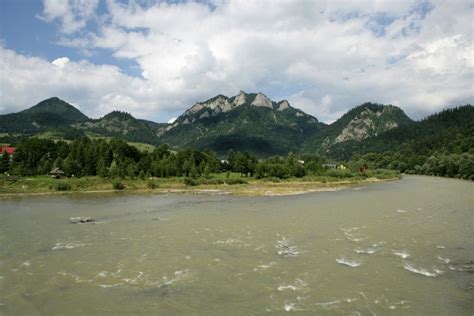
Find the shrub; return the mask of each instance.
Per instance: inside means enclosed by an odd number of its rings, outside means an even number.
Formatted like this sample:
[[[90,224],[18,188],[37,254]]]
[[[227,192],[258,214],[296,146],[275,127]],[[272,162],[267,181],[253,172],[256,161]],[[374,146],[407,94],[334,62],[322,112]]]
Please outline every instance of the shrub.
[[[189,177],[185,177],[183,180],[184,184],[187,186],[194,186],[198,185],[198,182],[195,180]]]
[[[71,190],[71,185],[69,183],[61,181],[54,184],[54,189],[57,191],[67,191]]]
[[[207,179],[203,178],[199,180],[199,184],[210,185],[219,185],[224,183],[224,181],[220,179],[213,179],[215,178]]]
[[[264,180],[272,182],[276,183],[279,183],[281,180],[279,178],[275,177],[269,177]]]
[[[347,170],[334,169],[330,169],[326,171],[326,175],[331,177],[340,178],[352,178],[354,175],[350,170],[346,169]]]
[[[248,183],[245,179],[239,178],[233,178],[235,179],[230,178],[225,180],[225,183],[229,185],[242,184],[248,184]]]
[[[153,180],[149,180],[147,183],[147,187],[150,189],[155,189],[159,187],[159,185],[157,181]]]
[[[114,190],[123,190],[125,189],[125,185],[122,182],[118,181],[113,181],[112,186]]]

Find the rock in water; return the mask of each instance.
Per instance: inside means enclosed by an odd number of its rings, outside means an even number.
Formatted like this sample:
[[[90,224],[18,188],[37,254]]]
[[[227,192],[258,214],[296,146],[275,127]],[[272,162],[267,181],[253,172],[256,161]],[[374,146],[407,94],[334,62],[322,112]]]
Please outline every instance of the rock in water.
[[[70,222],[74,224],[81,223],[90,223],[96,221],[91,217],[71,217],[70,220]]]

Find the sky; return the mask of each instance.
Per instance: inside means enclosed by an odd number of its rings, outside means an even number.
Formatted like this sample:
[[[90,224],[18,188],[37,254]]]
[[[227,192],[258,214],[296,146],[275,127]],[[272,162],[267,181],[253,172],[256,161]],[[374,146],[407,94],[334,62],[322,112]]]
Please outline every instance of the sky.
[[[136,117],[165,123],[194,104],[220,94],[231,96],[244,92],[262,92],[275,101],[286,99],[293,105],[329,124],[351,108],[366,102],[398,105],[412,118],[419,119],[448,107],[474,103],[474,0],[400,0],[319,1],[315,0],[214,0],[202,1],[104,0],[1,0],[0,5],[0,114],[15,112],[28,108],[47,98],[56,96],[72,104],[90,117],[98,118],[113,110],[127,111]]]

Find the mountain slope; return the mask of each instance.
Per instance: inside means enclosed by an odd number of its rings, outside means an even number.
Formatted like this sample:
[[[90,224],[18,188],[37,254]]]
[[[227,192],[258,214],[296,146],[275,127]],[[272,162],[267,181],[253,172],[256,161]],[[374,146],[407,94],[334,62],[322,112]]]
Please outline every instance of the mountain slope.
[[[230,149],[250,152],[260,155],[286,154],[291,151],[298,151],[300,145],[308,135],[315,133],[323,126],[317,119],[301,111],[290,106],[287,101],[274,102],[261,93],[255,94],[247,94],[241,91],[238,95],[230,98],[220,95],[201,103],[197,103],[189,109],[172,124],[168,126],[160,138],[164,142],[177,147],[187,147],[200,149],[210,148],[223,155]]]
[[[23,111],[16,113],[4,115],[0,115],[0,132],[8,132],[31,133],[69,128],[71,124],[83,122],[89,119],[85,115],[73,106],[66,102],[55,97],[43,101],[32,107]]]
[[[401,109],[395,106],[370,103],[366,103],[350,110],[339,119],[333,123],[329,125],[322,131],[306,141],[303,147],[305,151],[320,151],[327,152],[332,147],[338,144],[348,142],[359,142],[369,138],[375,137],[387,131],[403,126],[412,124],[413,122]]]
[[[134,142],[142,142],[157,145],[159,142],[157,137],[150,126],[142,120],[138,120],[128,113],[118,111],[114,111],[97,120],[90,119],[84,122],[73,124],[71,127],[103,136],[120,138]]]
[[[355,154],[362,154],[372,152],[378,153],[385,152],[395,152],[409,156],[415,154],[420,157],[425,156],[429,156],[435,153],[447,154],[469,152],[474,153],[474,108],[471,104],[441,111],[426,118],[421,121],[403,125],[399,127],[385,132],[377,136],[360,142],[350,141],[338,144],[332,147],[329,154],[336,159],[348,159]]]

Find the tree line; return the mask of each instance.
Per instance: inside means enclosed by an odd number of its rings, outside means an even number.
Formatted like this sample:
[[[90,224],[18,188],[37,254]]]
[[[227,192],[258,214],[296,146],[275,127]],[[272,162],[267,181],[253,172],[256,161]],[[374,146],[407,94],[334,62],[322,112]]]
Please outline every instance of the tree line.
[[[329,162],[328,157],[318,154],[303,154],[271,157],[263,160],[249,153],[229,150],[226,159],[220,159],[214,151],[185,149],[173,151],[166,145],[157,146],[152,152],[142,151],[120,139],[103,140],[84,137],[70,142],[33,138],[25,138],[18,142],[16,151],[11,159],[5,152],[0,160],[0,173],[25,176],[46,175],[54,168],[59,168],[69,177],[99,176],[105,178],[111,178],[184,177],[194,178],[207,177],[215,173],[236,172],[244,176],[259,178],[276,178],[281,179],[294,177],[317,176],[348,177],[359,175],[359,170],[389,169],[409,173],[453,177],[474,180],[474,154],[470,152],[433,154],[429,156],[420,155],[407,151],[357,154],[345,162],[346,170],[328,170],[323,166]]]
[[[57,141],[35,138],[24,139],[19,142],[15,153],[11,160],[7,155],[2,157],[0,164],[0,172],[24,176],[43,175],[49,174],[53,168],[59,168],[69,177],[97,176],[109,178],[182,177],[189,177],[193,178],[206,177],[213,173],[228,172],[237,172],[244,176],[254,176],[258,178],[269,177],[285,178],[290,177],[303,177],[310,171],[322,170],[321,164],[325,160],[317,155],[304,155],[309,162],[306,169],[301,161],[291,154],[286,157],[275,157],[264,161],[249,153],[230,150],[227,155],[226,159],[221,160],[213,150],[196,150],[188,149],[173,151],[166,145],[161,145],[151,152],[140,151],[135,147],[120,139],[103,140],[84,137],[71,142]]]

